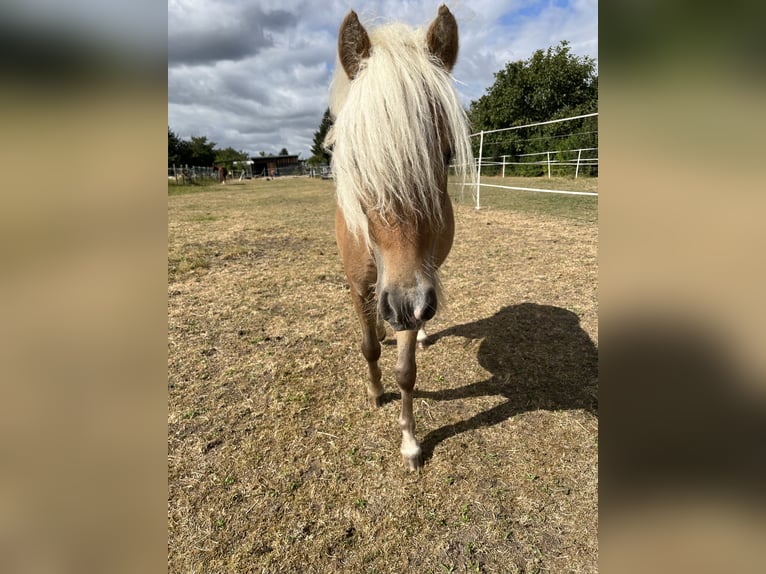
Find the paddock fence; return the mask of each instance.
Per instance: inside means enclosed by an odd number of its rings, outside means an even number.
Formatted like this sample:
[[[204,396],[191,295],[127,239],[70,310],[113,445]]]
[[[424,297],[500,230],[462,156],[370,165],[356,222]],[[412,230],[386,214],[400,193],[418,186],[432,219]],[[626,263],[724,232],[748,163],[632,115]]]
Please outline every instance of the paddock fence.
[[[217,180],[218,176],[217,173],[213,171],[211,166],[191,166],[187,165],[179,166],[174,165],[168,167],[168,180],[174,180],[176,184],[203,183],[201,182]]]
[[[243,162],[241,166],[236,165],[227,168],[228,172],[227,180],[231,182],[263,178],[286,176],[304,176],[310,174],[309,168],[302,162],[295,165],[281,167],[272,174],[268,174],[266,170],[254,171],[251,166]],[[168,180],[180,185],[186,184],[205,183],[213,182],[218,180],[218,174],[209,166],[174,166],[168,166]]]
[[[598,112],[491,130],[484,130],[471,134],[474,149],[476,176],[475,189],[476,209],[481,209],[481,189],[485,187],[531,192],[571,195],[597,196],[598,192],[573,189],[559,189],[540,186],[521,186],[502,183],[502,179],[513,178],[516,184],[521,177],[539,182],[541,178],[549,180],[556,178],[555,183],[561,185],[561,179],[597,178],[599,161],[598,155]],[[492,182],[482,181],[483,176],[492,178]],[[570,187],[583,187],[578,184]]]

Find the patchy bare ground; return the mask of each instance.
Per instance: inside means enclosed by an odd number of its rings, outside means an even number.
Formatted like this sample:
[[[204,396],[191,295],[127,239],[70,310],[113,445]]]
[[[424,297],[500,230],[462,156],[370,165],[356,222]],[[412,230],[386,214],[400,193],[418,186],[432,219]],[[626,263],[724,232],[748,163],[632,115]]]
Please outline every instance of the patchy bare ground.
[[[377,412],[367,409],[364,388],[366,366],[359,350],[359,333],[332,233],[333,182],[299,178],[212,187],[169,196],[168,265],[168,572],[597,572],[597,230],[594,201],[590,217],[571,217],[519,210],[456,208],[456,243],[442,273],[449,304],[429,325],[434,344],[419,354],[415,415],[427,462],[421,473],[405,473],[399,456],[398,395],[392,370],[396,355],[392,337],[386,342],[381,361],[388,400]]]

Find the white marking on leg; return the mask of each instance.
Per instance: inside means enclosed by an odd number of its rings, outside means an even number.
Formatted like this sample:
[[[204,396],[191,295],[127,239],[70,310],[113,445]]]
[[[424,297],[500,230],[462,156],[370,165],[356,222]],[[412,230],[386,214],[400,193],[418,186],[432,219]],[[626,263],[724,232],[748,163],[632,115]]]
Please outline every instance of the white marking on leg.
[[[400,416],[399,422],[402,432],[401,455],[408,459],[414,459],[420,456],[421,448],[414,434],[414,418],[411,417],[409,421],[406,420]]]
[[[413,401],[412,392],[416,379],[417,366],[415,361],[416,335],[415,330],[401,331],[396,333],[397,340],[398,356],[396,368],[397,383],[401,391],[401,409],[398,421],[402,430],[402,439],[401,452],[405,460],[406,467],[410,470],[414,470],[422,466],[420,445],[415,438],[415,424],[413,412]]]
[[[410,435],[404,431],[401,448],[401,453],[404,458],[411,460],[419,458],[421,454],[421,448],[414,436]]]

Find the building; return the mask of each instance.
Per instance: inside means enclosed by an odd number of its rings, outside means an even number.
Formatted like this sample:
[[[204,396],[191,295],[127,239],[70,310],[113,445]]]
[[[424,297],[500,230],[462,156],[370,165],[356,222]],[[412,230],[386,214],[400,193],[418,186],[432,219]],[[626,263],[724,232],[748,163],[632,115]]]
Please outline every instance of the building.
[[[298,155],[278,155],[276,156],[271,155],[263,156],[251,157],[253,173],[254,177],[265,176],[273,177],[299,172],[303,162],[298,159]]]

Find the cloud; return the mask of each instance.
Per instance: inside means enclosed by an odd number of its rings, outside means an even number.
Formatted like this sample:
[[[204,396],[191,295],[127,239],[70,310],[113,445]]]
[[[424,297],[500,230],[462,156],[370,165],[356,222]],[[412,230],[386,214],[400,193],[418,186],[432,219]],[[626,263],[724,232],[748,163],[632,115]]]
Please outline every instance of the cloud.
[[[277,152],[283,147],[308,159],[312,141],[328,103],[328,90],[335,61],[338,26],[352,6],[367,27],[398,19],[414,26],[426,26],[433,20],[439,3],[424,3],[401,0],[354,1],[328,0],[320,4],[306,0],[282,0],[278,3],[238,0],[169,0],[168,9],[168,124],[181,138],[204,134],[221,147],[231,146],[256,155],[259,151]],[[505,67],[506,62],[529,58],[533,52],[569,40],[575,54],[597,57],[597,0],[514,0],[510,1],[476,0],[447,2],[459,23],[461,47],[457,65],[453,71],[464,106],[483,95],[495,80],[493,74]]]
[[[508,62],[527,59],[537,50],[557,45],[563,40],[570,41],[572,52],[580,56],[597,57],[598,35],[597,0],[492,2],[480,0],[471,4],[471,10],[467,9],[463,19],[459,21],[461,32],[461,52],[453,75],[464,84],[457,86],[466,104],[484,94],[494,81],[494,74],[504,68]]]
[[[168,36],[168,60],[170,65],[187,64],[195,64],[207,62],[212,63],[223,60],[237,60],[249,55],[255,54],[261,49],[271,45],[271,39],[267,37],[262,29],[248,30],[244,35],[245,29],[234,30],[223,28],[202,33],[181,31]]]
[[[218,2],[197,4],[173,2],[169,4],[168,21],[168,65],[211,63],[228,60],[235,61],[254,55],[274,44],[273,34],[297,25],[298,15],[283,10],[266,11],[257,5],[244,5],[240,7],[233,4],[223,5]]]

